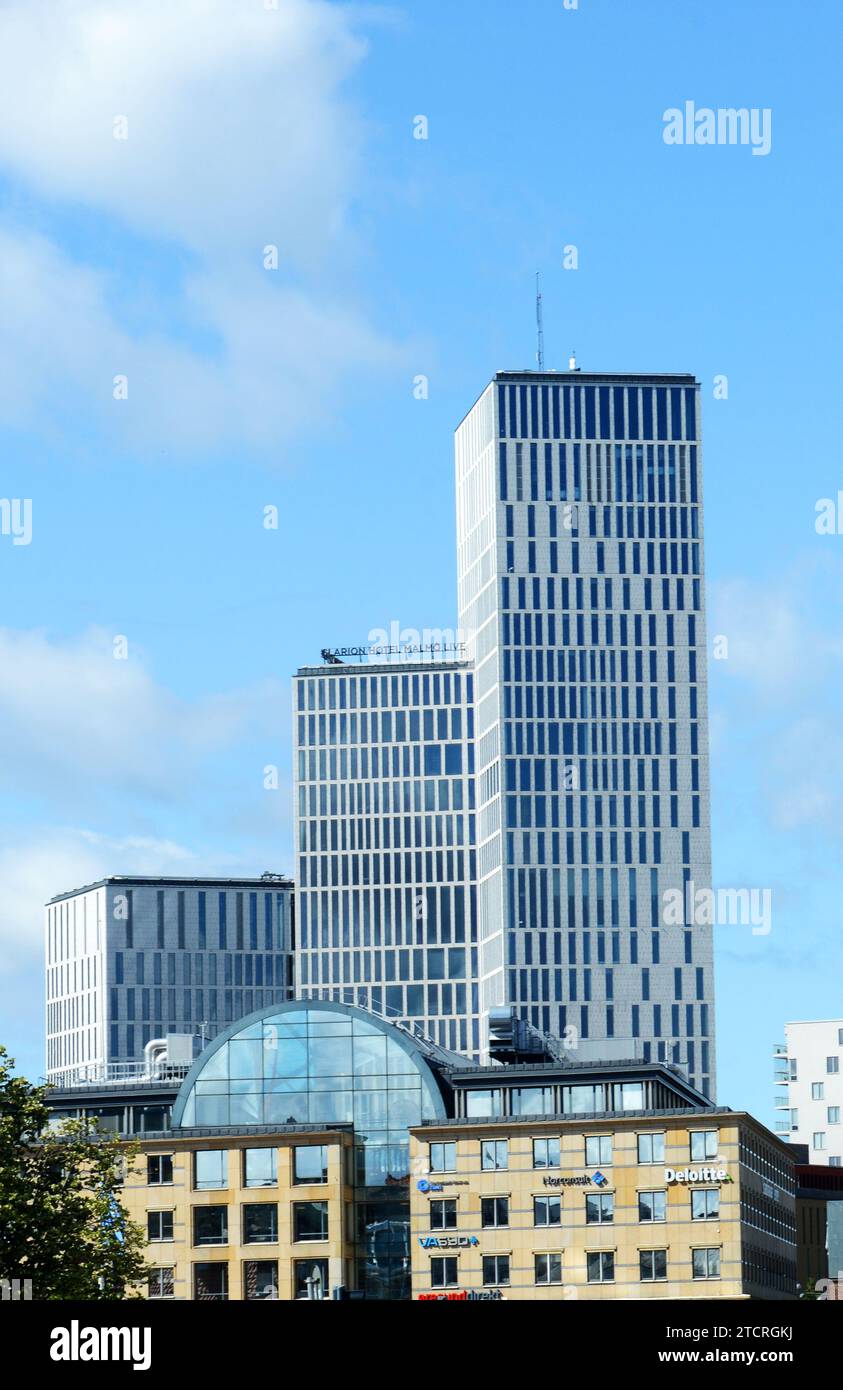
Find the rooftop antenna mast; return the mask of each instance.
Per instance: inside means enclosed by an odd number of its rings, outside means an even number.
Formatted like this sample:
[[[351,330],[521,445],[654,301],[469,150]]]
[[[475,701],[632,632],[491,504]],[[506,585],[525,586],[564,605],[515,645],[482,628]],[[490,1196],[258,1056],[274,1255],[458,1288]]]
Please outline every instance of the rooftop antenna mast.
[[[543,322],[542,299],[540,288],[540,279],[539,272],[536,272],[536,314],[537,336],[537,346],[536,359],[539,372],[544,371],[544,341]]]

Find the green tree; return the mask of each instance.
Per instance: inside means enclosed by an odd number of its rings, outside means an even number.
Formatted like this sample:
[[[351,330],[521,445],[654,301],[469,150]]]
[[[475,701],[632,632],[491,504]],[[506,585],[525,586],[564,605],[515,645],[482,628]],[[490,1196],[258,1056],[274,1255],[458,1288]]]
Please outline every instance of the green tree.
[[[119,1196],[123,1170],[135,1153],[131,1147],[85,1123],[72,1120],[52,1129],[46,1104],[47,1086],[36,1086],[14,1074],[14,1060],[0,1046],[0,1279],[31,1280],[33,1299],[86,1300],[140,1298],[140,1286],[147,1276],[142,1229],[130,1220]]]

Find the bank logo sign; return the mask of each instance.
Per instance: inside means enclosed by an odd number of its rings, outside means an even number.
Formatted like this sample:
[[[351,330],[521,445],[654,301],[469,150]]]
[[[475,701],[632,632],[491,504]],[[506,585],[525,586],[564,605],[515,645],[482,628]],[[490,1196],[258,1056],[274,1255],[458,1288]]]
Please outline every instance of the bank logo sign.
[[[598,1170],[592,1174],[570,1177],[557,1177],[546,1175],[543,1179],[543,1184],[548,1187],[591,1186],[604,1187],[608,1185],[609,1179]]]
[[[664,1168],[664,1179],[666,1183],[694,1183],[699,1182],[722,1183],[730,1183],[734,1180],[725,1168],[702,1167],[676,1170],[671,1168]]]
[[[480,1244],[477,1236],[457,1235],[449,1235],[447,1236],[422,1236],[418,1237],[421,1247],[425,1249],[434,1248],[441,1248],[446,1249],[471,1247]]]

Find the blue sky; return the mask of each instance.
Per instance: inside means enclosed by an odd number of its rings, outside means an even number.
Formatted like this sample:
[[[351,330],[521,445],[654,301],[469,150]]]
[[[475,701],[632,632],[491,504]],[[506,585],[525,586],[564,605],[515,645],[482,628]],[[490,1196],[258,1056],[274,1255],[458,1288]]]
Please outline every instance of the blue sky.
[[[528,0],[364,6],[257,0],[0,2],[0,422],[5,498],[32,498],[32,544],[0,535],[0,678],[1,1036],[31,1075],[42,1070],[41,907],[47,897],[108,872],[290,871],[289,674],[329,645],[363,640],[372,627],[456,625],[452,430],[496,369],[534,365],[534,272],[543,274],[547,365],[565,367],[572,347],[585,370],[694,371],[702,382],[710,633],[729,637],[729,659],[710,663],[715,884],[773,889],[773,930],[767,938],[724,927],[717,935],[720,1099],[773,1121],[770,1049],[788,1018],[841,1016],[841,679],[843,536],[815,534],[815,503],[843,488],[840,448],[840,5],[672,0]],[[662,113],[691,99],[697,106],[770,108],[773,149],[665,145]],[[281,789],[263,790],[265,765],[279,766]],[[128,376],[128,400],[112,399],[115,376]],[[429,377],[429,399],[414,399],[413,378]],[[578,270],[562,269],[566,245],[578,247]],[[428,117],[429,139],[413,139],[415,116]],[[114,637],[127,637],[129,660],[113,659]],[[265,506],[278,507],[278,530],[262,527]],[[728,377],[728,400],[714,399],[714,377]],[[264,269],[264,247],[275,245],[279,269]]]

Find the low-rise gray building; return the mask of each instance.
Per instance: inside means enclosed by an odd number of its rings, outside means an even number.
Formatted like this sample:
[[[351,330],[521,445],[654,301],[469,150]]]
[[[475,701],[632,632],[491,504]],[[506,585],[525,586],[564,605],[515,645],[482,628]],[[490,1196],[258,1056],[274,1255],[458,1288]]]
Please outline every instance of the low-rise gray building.
[[[118,1078],[143,1064],[146,1045],[169,1034],[194,1034],[202,1047],[233,1020],[253,1010],[289,998],[293,979],[294,915],[292,882],[280,874],[249,878],[197,878],[113,876],[53,898],[46,906],[46,977],[47,1079],[55,1083]]]

